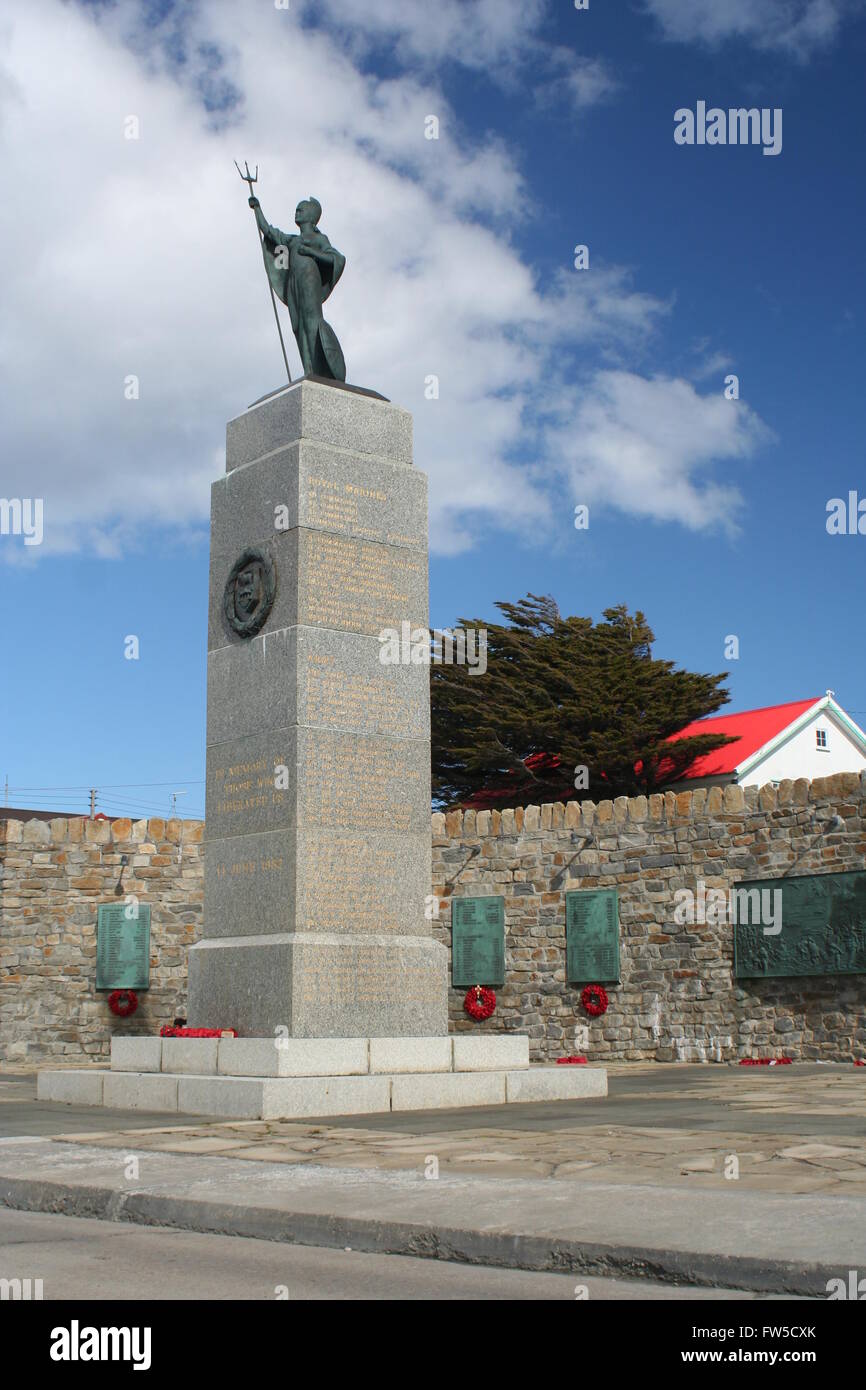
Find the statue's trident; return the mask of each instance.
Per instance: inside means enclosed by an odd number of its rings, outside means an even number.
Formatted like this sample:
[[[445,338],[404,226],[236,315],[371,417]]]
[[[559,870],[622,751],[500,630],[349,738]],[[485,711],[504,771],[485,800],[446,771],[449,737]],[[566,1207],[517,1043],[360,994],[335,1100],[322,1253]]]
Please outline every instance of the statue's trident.
[[[292,380],[276,305],[276,299],[268,270],[263,235],[258,227],[258,220],[257,226],[265,269],[268,276],[268,280],[273,309],[288,381],[291,385]],[[258,180],[258,165],[254,174],[250,175],[248,164],[245,160],[245,173],[241,172],[239,165],[234,161],[239,174],[243,181],[248,183],[250,196],[254,196],[252,186]]]

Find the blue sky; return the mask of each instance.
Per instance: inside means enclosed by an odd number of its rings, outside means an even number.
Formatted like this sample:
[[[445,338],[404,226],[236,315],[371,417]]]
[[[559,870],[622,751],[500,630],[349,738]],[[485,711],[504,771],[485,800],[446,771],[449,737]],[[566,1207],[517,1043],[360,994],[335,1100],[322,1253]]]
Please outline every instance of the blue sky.
[[[494,602],[551,592],[564,612],[595,616],[620,601],[645,612],[657,636],[656,653],[697,671],[728,671],[732,709],[834,692],[843,706],[866,721],[866,680],[859,619],[866,537],[826,534],[827,500],[866,492],[862,257],[865,12],[856,1],[638,0],[576,11],[567,0],[293,1],[289,13],[263,3],[61,5],[51,0],[2,18],[0,138],[8,187],[20,192],[0,209],[0,248],[14,275],[0,292],[0,408],[5,425],[0,497],[44,498],[43,544],[0,535],[3,604],[0,784],[8,772],[11,803],[83,811],[93,785],[106,812],[167,812],[174,789],[185,815],[203,811],[208,482],[223,470],[224,422],[280,381],[279,354],[248,210],[231,159],[259,161],[264,211],[286,227],[298,197],[314,191],[325,207],[322,226],[349,261],[330,310],[354,382],[379,390],[416,414],[416,463],[431,475],[431,624],[495,616]],[[674,144],[674,111],[697,105],[783,109],[783,151]],[[572,268],[576,244],[590,246],[590,270]],[[578,502],[590,505],[589,531],[572,526]],[[740,401],[723,399],[727,374],[739,375]],[[423,139],[427,115],[440,118],[440,140]],[[740,638],[740,660],[724,660],[727,635]],[[424,379],[439,376],[440,399],[424,400]],[[139,637],[140,659],[124,659],[126,635]],[[127,376],[139,377],[139,399],[123,398]],[[139,118],[139,139],[124,138],[129,115]]]

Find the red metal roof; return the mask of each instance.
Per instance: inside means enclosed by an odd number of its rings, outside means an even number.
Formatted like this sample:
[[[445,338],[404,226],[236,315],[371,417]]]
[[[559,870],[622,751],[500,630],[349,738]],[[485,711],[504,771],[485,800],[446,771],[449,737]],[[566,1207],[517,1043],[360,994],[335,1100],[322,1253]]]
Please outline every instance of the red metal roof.
[[[733,774],[740,765],[794,722],[819,701],[815,698],[757,709],[708,717],[691,723],[670,738],[670,743],[685,737],[693,737],[705,734],[724,734],[737,740],[699,758],[681,775],[687,779]]]
[[[670,737],[668,741],[708,734],[722,734],[736,740],[694,761],[679,777],[685,780],[733,774],[740,765],[794,722],[817,703],[820,696],[810,699],[735,713],[712,716],[691,723]],[[461,803],[464,809],[487,809],[505,794],[509,794],[515,789],[512,783],[500,787],[480,790]],[[534,770],[557,767],[561,761],[557,754],[536,753],[528,756],[525,761],[527,767]],[[663,759],[657,769],[662,777],[671,775],[674,766]],[[581,799],[579,793],[573,793],[574,799]],[[642,766],[639,761],[635,766],[639,772]]]

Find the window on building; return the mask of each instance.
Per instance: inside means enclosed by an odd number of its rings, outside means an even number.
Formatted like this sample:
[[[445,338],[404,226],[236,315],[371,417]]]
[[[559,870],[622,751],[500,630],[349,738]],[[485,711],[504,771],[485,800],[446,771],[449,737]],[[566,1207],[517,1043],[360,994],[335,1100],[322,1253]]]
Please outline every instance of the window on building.
[[[816,740],[817,748],[826,750],[828,748],[827,737],[827,731],[819,728],[816,732]]]

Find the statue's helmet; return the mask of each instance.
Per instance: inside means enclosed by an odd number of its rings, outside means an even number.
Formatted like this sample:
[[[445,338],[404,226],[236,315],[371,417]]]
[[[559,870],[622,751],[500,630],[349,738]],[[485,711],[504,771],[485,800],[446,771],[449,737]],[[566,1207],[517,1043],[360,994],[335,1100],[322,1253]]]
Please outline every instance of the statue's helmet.
[[[322,206],[318,200],[314,197],[310,196],[309,198],[300,202],[296,210],[296,223],[300,224],[303,220],[311,220],[314,225],[318,225],[322,215]]]

